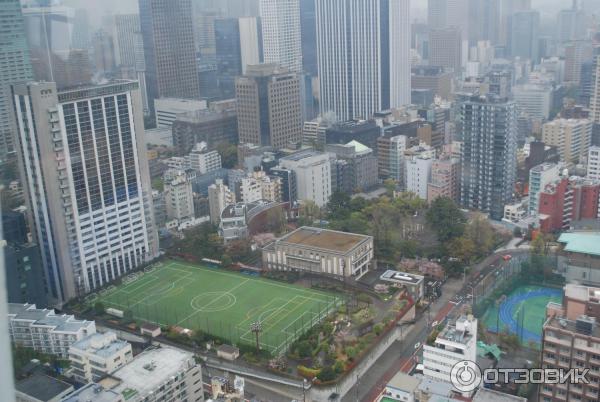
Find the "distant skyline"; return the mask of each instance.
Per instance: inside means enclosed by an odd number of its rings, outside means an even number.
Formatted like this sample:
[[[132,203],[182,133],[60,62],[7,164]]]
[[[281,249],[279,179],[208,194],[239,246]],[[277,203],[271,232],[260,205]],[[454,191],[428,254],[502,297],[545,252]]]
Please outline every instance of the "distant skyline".
[[[84,8],[89,11],[90,22],[95,26],[100,26],[103,16],[111,14],[126,13],[137,13],[138,7],[138,0],[104,0],[100,2],[95,2],[80,0],[63,0],[62,4],[78,8]],[[554,18],[559,10],[570,7],[571,0],[533,0],[532,5],[541,12],[542,19]],[[411,0],[412,13],[411,20],[426,22],[427,6],[427,0]]]

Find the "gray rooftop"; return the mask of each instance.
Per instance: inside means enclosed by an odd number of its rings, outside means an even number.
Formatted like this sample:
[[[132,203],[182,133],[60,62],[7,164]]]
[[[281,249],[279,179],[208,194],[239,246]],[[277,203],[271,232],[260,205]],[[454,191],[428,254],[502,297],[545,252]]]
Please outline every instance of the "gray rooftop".
[[[525,402],[528,400],[525,398],[511,395],[483,388],[480,388],[475,395],[472,402]]]
[[[79,389],[71,394],[60,402],[115,402],[123,400],[121,396],[117,393],[111,390],[106,390],[101,386],[94,383],[90,383]]]
[[[23,304],[9,303],[9,317],[14,320],[19,320],[28,321],[37,326],[42,326],[53,327],[55,331],[68,332],[78,332],[81,328],[85,328],[91,325],[95,325],[94,321],[78,320],[72,315],[57,315],[53,310],[43,309],[37,309],[35,305],[31,304]]]
[[[73,388],[71,385],[52,377],[39,373],[35,373],[29,377],[16,383],[15,387],[17,391],[41,401],[50,401]]]
[[[111,332],[105,333],[96,333],[86,337],[74,343],[71,347],[83,351],[96,355],[100,357],[107,358],[112,356],[119,351],[128,347],[129,343],[125,341],[117,339],[115,334]]]
[[[450,396],[452,393],[453,388],[451,384],[439,381],[436,381],[426,377],[423,377],[418,387],[420,391],[431,395]]]
[[[387,385],[394,388],[412,393],[420,386],[421,380],[415,377],[400,371],[389,381]]]
[[[121,380],[112,390],[118,393],[129,395],[147,395],[150,391],[154,391],[171,378],[181,372],[187,371],[195,365],[193,354],[182,350],[170,347],[163,346],[158,348],[150,348],[137,356],[133,361],[114,372],[111,376]]]

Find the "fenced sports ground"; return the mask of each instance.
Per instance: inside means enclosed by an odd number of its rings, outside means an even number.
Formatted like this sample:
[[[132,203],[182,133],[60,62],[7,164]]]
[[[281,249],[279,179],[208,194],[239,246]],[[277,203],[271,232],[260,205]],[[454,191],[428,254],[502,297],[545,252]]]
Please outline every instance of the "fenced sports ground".
[[[261,347],[275,354],[283,353],[300,336],[325,318],[343,302],[343,298],[337,295],[214,268],[209,268],[176,261],[158,263],[141,272],[126,276],[120,286],[113,286],[89,297],[87,301],[93,304],[99,301],[107,307],[131,313],[134,319],[166,326],[176,326],[205,332],[225,339],[235,344],[255,345],[255,335],[251,330],[252,324],[260,323],[259,339]]]
[[[488,331],[496,333],[505,331],[518,336],[523,345],[532,343],[539,344],[541,340],[542,329],[546,315],[546,307],[549,302],[561,303],[562,299],[562,290],[536,286],[521,286],[509,294],[506,298],[495,305],[490,306],[483,317],[483,322]]]

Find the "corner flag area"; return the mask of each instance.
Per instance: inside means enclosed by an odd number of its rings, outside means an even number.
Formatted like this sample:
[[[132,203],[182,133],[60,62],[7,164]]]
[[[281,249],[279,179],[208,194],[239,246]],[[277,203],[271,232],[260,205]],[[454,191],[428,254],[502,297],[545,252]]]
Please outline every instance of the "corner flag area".
[[[234,344],[255,345],[255,335],[251,330],[252,324],[260,323],[259,340],[262,348],[274,354],[282,353],[305,332],[324,319],[342,303],[343,299],[333,294],[242,274],[175,261],[156,264],[145,271],[132,274],[124,278],[123,284],[106,289],[88,299],[90,303],[102,302],[106,307],[131,312],[136,320],[154,323],[163,326],[178,326],[194,330],[199,330],[225,339]]]

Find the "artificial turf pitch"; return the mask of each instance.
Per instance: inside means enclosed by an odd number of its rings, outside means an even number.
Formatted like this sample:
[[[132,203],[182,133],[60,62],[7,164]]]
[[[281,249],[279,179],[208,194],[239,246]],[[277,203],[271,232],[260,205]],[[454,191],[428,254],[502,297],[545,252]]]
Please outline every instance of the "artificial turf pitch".
[[[129,277],[123,284],[103,291],[91,300],[95,303],[99,301],[108,307],[131,312],[136,320],[155,323],[164,326],[177,326],[194,330],[199,329],[207,333],[226,339],[232,343],[254,345],[256,341],[255,335],[251,330],[252,323],[260,323],[259,341],[262,348],[276,354],[284,352],[297,338],[322,320],[343,301],[336,295],[248,275],[174,261],[159,264],[151,271]]]

